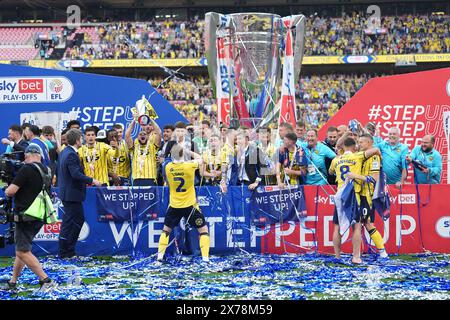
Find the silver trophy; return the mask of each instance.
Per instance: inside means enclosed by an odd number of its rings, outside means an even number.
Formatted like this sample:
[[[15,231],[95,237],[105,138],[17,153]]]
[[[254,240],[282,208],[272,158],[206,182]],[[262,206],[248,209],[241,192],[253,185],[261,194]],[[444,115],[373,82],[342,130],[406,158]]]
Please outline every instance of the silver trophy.
[[[208,72],[217,98],[224,100],[223,106],[231,118],[226,122],[244,124],[254,128],[261,126],[271,121],[278,111],[282,64],[281,61],[284,54],[284,46],[286,31],[281,15],[266,13],[238,13],[227,15],[211,12],[206,14],[205,39],[206,56],[208,63]],[[301,15],[289,16],[294,38],[294,63],[295,83],[297,83],[303,57],[305,25],[305,17]],[[218,113],[219,122],[224,120]],[[221,109],[219,104],[219,113]]]

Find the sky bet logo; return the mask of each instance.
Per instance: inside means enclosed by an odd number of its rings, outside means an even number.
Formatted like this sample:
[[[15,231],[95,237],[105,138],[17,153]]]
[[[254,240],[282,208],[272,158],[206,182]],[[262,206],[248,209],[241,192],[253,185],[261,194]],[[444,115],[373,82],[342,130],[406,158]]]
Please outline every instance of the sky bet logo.
[[[0,91],[8,91],[11,93],[15,92],[14,91],[18,85],[18,93],[42,93],[44,90],[44,86],[43,79],[19,79],[16,83],[3,80],[0,84]]]
[[[19,87],[19,93],[41,93],[45,90],[44,89],[43,79],[22,79],[18,81]]]
[[[73,85],[70,80],[64,77],[0,77],[0,104],[3,103],[58,103],[67,101],[71,98],[74,90]]]

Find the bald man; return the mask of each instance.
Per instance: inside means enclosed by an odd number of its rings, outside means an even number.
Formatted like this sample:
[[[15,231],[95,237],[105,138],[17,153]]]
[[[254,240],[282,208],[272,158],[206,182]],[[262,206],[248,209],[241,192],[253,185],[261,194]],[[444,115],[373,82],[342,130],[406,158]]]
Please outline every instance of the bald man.
[[[348,131],[348,126],[344,125],[339,125],[337,128],[337,133],[338,139],[342,137],[344,134],[344,133]]]
[[[409,151],[408,146],[400,142],[400,129],[397,127],[391,127],[388,131],[388,141],[382,141],[374,146],[377,147],[381,150],[382,158],[382,165],[383,169],[386,174],[388,184],[394,184],[398,187],[404,184],[407,177],[407,168],[406,157]]]
[[[439,184],[441,179],[442,167],[442,157],[438,151],[434,149],[435,137],[431,135],[427,135],[422,138],[422,142],[420,146],[414,147],[411,153],[407,158],[408,163],[413,163],[414,173],[414,179],[416,184]]]

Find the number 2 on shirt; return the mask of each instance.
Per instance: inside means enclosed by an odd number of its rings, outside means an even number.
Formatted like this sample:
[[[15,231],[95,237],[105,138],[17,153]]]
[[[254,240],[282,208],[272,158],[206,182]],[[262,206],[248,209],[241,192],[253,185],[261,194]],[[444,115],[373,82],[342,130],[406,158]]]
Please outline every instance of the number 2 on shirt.
[[[185,180],[183,178],[179,177],[174,177],[174,181],[179,181],[180,183],[176,189],[176,192],[186,192],[186,189],[183,189],[184,183],[185,185]]]
[[[345,175],[350,172],[350,170],[349,166],[344,165],[340,167],[341,176],[341,180],[344,181],[345,181]]]

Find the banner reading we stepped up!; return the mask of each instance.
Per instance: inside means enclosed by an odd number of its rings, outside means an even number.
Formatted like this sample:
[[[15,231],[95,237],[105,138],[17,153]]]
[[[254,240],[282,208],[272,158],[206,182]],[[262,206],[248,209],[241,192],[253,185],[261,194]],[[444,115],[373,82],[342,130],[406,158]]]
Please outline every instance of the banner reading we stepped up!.
[[[387,137],[388,129],[393,126],[397,126],[401,131],[401,141],[409,146],[410,150],[416,145],[420,144],[422,136],[430,134],[435,136],[435,147],[443,157],[443,173],[441,177],[441,183],[446,183],[448,170],[447,163],[448,149],[443,124],[443,111],[450,111],[450,68],[442,68],[442,69],[375,78],[368,81],[366,85],[357,92],[326,124],[319,132],[319,137],[324,140],[328,127],[346,124],[352,119],[356,119],[363,125],[370,121],[378,124],[382,139]]]

